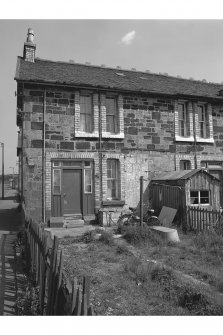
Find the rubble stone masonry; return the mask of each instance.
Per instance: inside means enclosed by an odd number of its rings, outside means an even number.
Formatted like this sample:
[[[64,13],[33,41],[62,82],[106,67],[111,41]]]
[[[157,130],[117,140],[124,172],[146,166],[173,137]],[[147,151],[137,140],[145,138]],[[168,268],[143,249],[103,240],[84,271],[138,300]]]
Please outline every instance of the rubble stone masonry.
[[[46,182],[47,216],[50,216],[51,180],[51,160],[54,152],[64,157],[68,152],[71,157],[84,157],[85,153],[92,153],[96,170],[99,174],[100,154],[104,154],[102,163],[103,169],[102,178],[97,178],[95,189],[96,208],[101,207],[100,202],[106,194],[106,158],[120,158],[121,178],[120,188],[121,200],[125,200],[126,206],[137,206],[139,201],[139,178],[142,174],[146,180],[144,185],[145,189],[152,177],[162,173],[178,169],[180,160],[190,160],[192,168],[194,167],[195,146],[193,142],[175,142],[175,117],[174,113],[176,100],[160,97],[154,97],[143,94],[118,94],[118,107],[124,117],[124,122],[120,126],[124,131],[124,138],[102,138],[100,143],[99,135],[100,129],[105,130],[105,112],[103,108],[100,109],[99,101],[105,101],[105,93],[93,93],[93,115],[95,127],[94,136],[82,137],[79,132],[80,117],[79,90],[48,87],[46,93],[45,136],[46,155],[47,159],[46,164],[47,173]],[[40,220],[42,211],[42,157],[43,135],[43,91],[27,85],[23,93],[23,148],[24,194],[27,207],[33,218]],[[214,143],[197,143],[196,149],[198,165],[205,159],[222,161],[223,145],[223,106],[212,104],[212,115]],[[99,117],[101,112],[103,117]]]

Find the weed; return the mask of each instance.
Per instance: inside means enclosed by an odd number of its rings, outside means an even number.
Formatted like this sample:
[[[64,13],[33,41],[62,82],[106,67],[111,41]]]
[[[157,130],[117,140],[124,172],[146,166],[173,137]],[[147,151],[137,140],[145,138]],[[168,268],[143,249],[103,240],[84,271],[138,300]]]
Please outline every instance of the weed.
[[[100,241],[106,244],[111,246],[114,245],[114,239],[112,233],[108,231],[102,231],[99,240]]]
[[[119,254],[124,254],[128,255],[130,253],[127,247],[128,246],[122,245],[118,245],[116,249],[116,252]]]
[[[159,236],[146,226],[142,227],[139,226],[135,227],[123,227],[124,235],[125,240],[130,243],[133,244],[137,244],[141,243],[150,242],[154,244],[162,244],[164,243],[161,237]]]
[[[88,243],[90,243],[95,242],[96,238],[96,232],[93,230],[89,231],[88,231],[81,237],[80,241],[81,239],[81,242],[83,242],[87,244]]]
[[[125,271],[130,274],[131,278],[132,276],[135,281],[136,279],[137,284],[144,283],[149,279],[149,268],[148,264],[144,264],[138,259],[139,258],[133,257],[127,262],[129,263],[125,263],[124,268]]]
[[[32,316],[36,315],[40,315],[39,295],[39,291],[33,280],[30,276],[26,276],[25,290],[22,292],[21,296],[18,297],[16,301],[16,308],[15,306],[16,311],[16,315],[32,315]]]

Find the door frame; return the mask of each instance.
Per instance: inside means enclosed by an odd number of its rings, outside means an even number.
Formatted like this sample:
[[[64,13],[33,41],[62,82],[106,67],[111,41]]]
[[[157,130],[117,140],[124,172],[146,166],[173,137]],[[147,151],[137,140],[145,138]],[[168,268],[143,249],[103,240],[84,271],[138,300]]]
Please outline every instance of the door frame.
[[[81,208],[81,213],[82,217],[89,214],[87,213],[89,212],[85,213],[84,198],[86,195],[84,192],[84,178],[85,162],[90,162],[91,164],[92,176],[92,194],[91,192],[93,205],[92,209],[94,212],[95,204],[95,172],[94,159],[88,158],[82,158],[78,159],[78,158],[73,159],[67,158],[69,159],[63,158],[56,158],[51,160],[51,215],[54,216],[53,207],[54,196],[53,189],[53,170],[56,169],[60,169],[61,171],[61,191],[60,195],[58,194],[57,196],[60,196],[61,216],[67,215],[69,214],[64,214],[64,209],[63,196],[64,192],[63,177],[63,171],[66,170],[81,170],[81,190],[80,194]],[[65,161],[81,162],[79,166],[64,166],[63,163]],[[53,162],[57,162],[56,161],[61,163],[59,167],[55,166],[53,166]]]

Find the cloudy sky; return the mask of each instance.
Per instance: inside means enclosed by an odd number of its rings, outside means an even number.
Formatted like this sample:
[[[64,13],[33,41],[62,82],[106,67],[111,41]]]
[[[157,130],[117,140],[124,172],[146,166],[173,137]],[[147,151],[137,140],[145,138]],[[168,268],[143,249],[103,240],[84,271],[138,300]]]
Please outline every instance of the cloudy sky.
[[[23,46],[29,26],[34,29],[36,46],[37,44],[36,56],[40,58],[63,61],[73,60],[80,63],[90,62],[95,65],[105,64],[112,67],[120,66],[126,69],[135,68],[142,71],[149,70],[156,73],[165,72],[175,76],[180,75],[185,78],[193,77],[200,80],[204,78],[208,81],[217,82],[223,82],[223,45],[222,40],[223,20],[150,20],[134,20],[130,19],[120,20],[40,20],[6,20],[0,19],[0,26],[1,59],[0,66],[0,104],[1,108],[0,131],[0,141],[5,142],[5,169],[7,173],[12,171],[11,167],[16,167],[17,130],[16,123],[16,100],[15,96],[16,86],[14,79],[17,56],[23,54]]]

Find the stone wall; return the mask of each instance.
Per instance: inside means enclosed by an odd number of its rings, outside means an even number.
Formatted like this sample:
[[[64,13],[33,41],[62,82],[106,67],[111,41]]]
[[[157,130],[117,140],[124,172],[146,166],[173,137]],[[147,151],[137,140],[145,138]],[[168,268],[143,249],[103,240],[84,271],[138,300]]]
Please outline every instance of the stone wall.
[[[126,207],[139,205],[139,179],[142,174],[148,180],[144,183],[145,191],[151,178],[158,174],[179,169],[180,160],[190,160],[192,168],[194,168],[194,143],[180,142],[174,142],[174,107],[175,103],[173,99],[149,97],[144,94],[140,95],[123,94],[123,96],[119,95],[118,102],[120,110],[124,113],[124,138],[101,138],[101,149],[104,161],[102,163],[103,169],[102,180],[98,179],[95,196],[98,207],[106,192],[106,179],[105,166],[107,157],[123,157],[121,161],[121,188],[120,193],[122,198],[126,203]],[[96,132],[92,138],[75,136],[75,111],[78,100],[75,90],[50,87],[46,93],[45,135],[46,153],[60,152],[62,156],[65,152],[82,153],[92,152],[98,165],[95,170],[99,171],[99,154],[100,144],[99,137],[95,135],[100,128],[100,116],[98,119],[99,123],[96,128]],[[42,211],[42,161],[43,129],[43,91],[31,86],[25,88],[23,102],[23,144],[24,194],[28,209],[34,218],[40,219]],[[214,144],[202,143],[196,144],[198,167],[200,166],[200,161],[207,159],[212,160],[222,160],[223,144],[223,106],[212,105],[214,140]],[[96,93],[93,100],[94,108],[94,123],[97,118],[97,113],[100,112],[98,95]],[[51,192],[48,186],[47,193]],[[122,210],[121,206],[118,211]]]

